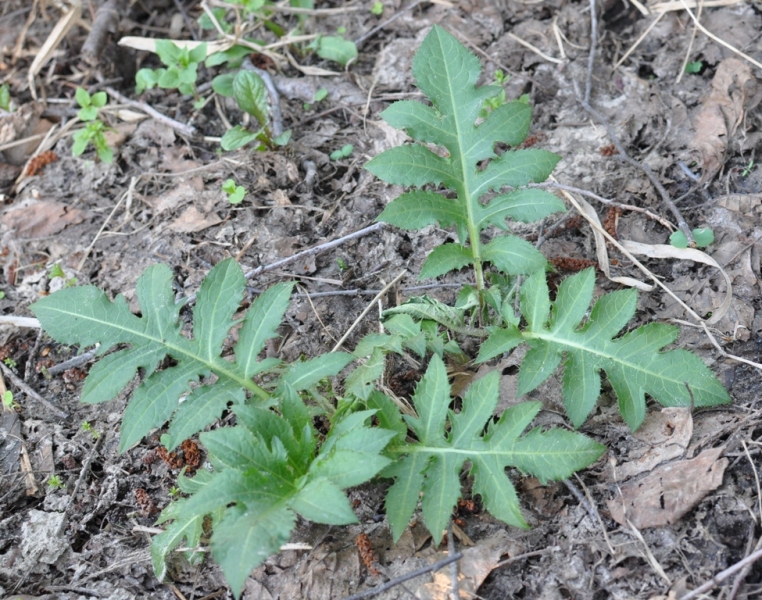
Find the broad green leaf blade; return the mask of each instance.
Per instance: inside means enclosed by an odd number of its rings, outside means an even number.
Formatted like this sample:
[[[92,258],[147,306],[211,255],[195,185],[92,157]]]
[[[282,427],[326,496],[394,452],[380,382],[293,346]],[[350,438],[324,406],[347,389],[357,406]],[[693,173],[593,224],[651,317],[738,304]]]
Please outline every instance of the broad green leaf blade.
[[[443,118],[436,110],[417,101],[400,101],[392,104],[381,113],[381,117],[393,127],[404,130],[413,138],[426,143],[436,143],[448,146],[457,143],[456,132],[449,127],[450,123]]]
[[[513,150],[496,155],[496,144],[501,143],[516,147],[526,138],[531,118],[531,108],[524,102],[504,102],[505,91],[497,86],[476,86],[481,70],[479,60],[442,28],[434,25],[413,59],[413,74],[417,84],[431,102],[432,107],[415,101],[404,101],[393,104],[381,115],[393,126],[404,130],[418,143],[389,149],[372,159],[365,167],[386,182],[408,186],[441,185],[455,192],[455,198],[438,197],[431,189],[408,192],[389,205],[379,219],[407,229],[419,228],[437,221],[443,226],[455,224],[463,250],[437,248],[428,259],[421,272],[421,278],[432,277],[474,263],[478,289],[483,289],[482,258],[486,253],[497,267],[509,273],[528,273],[539,267],[541,255],[528,244],[498,242],[482,253],[479,232],[492,223],[506,229],[505,219],[510,216],[526,221],[542,217],[564,206],[550,194],[539,190],[516,190],[485,206],[481,204],[482,196],[492,190],[498,191],[505,186],[518,187],[547,178],[560,157],[543,150]],[[485,100],[491,99],[499,101],[481,122]],[[466,241],[470,242],[470,253],[465,250]]]
[[[203,533],[203,516],[197,516],[186,519],[177,519],[175,515],[166,516],[167,509],[174,508],[173,503],[161,514],[165,521],[168,517],[176,520],[161,533],[151,540],[150,553],[152,565],[156,576],[159,581],[163,581],[167,575],[167,558],[174,549],[182,544],[188,547],[193,548],[200,546],[200,540]]]
[[[674,342],[679,332],[676,327],[657,323],[649,324],[619,337],[615,337],[633,316],[637,302],[637,292],[633,290],[616,291],[600,298],[595,304],[586,323],[581,326],[586,306],[592,297],[595,275],[591,269],[568,278],[560,287],[549,326],[544,317],[548,301],[547,285],[542,274],[532,275],[521,289],[521,307],[530,328],[522,336],[533,346],[522,364],[519,376],[519,394],[532,390],[551,374],[563,353],[567,355],[564,377],[564,402],[573,424],[578,427],[594,407],[600,388],[600,369],[606,372],[617,396],[621,413],[626,423],[634,430],[641,424],[645,416],[645,394],[649,395],[665,406],[691,406],[691,391],[696,406],[711,406],[731,401],[729,396],[717,379],[698,357],[683,350],[663,351],[664,347]]]
[[[479,197],[490,190],[499,191],[503,186],[516,187],[523,186],[533,182],[542,182],[548,178],[561,157],[548,151],[537,149],[508,151],[498,158],[492,160],[487,167],[476,175],[474,194]]]
[[[478,59],[471,53],[453,36],[438,26],[434,26],[423,42],[413,58],[412,71],[418,86],[432,102],[436,110],[447,119],[449,132],[464,131],[465,126],[473,128],[485,99],[497,95],[501,89],[497,87],[475,87],[482,69]]]
[[[481,363],[500,355],[513,349],[523,342],[523,337],[516,327],[509,327],[511,328],[498,329],[491,333],[489,337],[481,344],[476,362]]]
[[[224,340],[233,324],[233,316],[243,297],[245,285],[245,279],[240,268],[233,258],[229,258],[219,263],[211,270],[202,283],[193,312],[194,318],[194,338],[198,343],[199,353],[207,360],[211,361],[220,354]]]
[[[443,228],[459,224],[465,220],[465,216],[461,206],[456,202],[437,193],[426,191],[412,191],[399,196],[388,205],[377,218],[377,221],[385,222],[406,230],[415,230],[438,222]]]
[[[219,354],[223,342],[233,324],[232,316],[239,302],[243,277],[240,267],[233,261],[223,261],[202,285],[195,311],[198,320],[194,328],[196,339],[190,340],[180,333],[179,312],[183,304],[175,302],[172,286],[172,271],[164,265],[149,266],[137,282],[137,296],[142,313],[141,318],[131,314],[125,299],[119,295],[112,303],[104,293],[93,287],[67,288],[36,303],[32,309],[51,336],[63,343],[85,346],[100,343],[99,354],[121,344],[130,346],[106,357],[92,369],[84,387],[83,401],[96,402],[111,399],[141,370],[146,378],[134,394],[125,411],[120,449],[130,447],[151,430],[162,426],[180,406],[179,397],[188,392],[191,383],[214,372],[220,381],[208,390],[202,389],[188,397],[192,404],[201,398],[197,415],[187,404],[180,412],[180,422],[170,430],[170,437],[176,443],[194,434],[217,418],[228,401],[241,401],[243,389],[248,389],[263,401],[270,396],[249,378],[259,370],[275,366],[273,361],[256,362],[256,358],[266,338],[271,335],[284,311],[287,297],[284,288],[277,288],[266,297],[275,299],[277,304],[253,309],[243,327],[236,350],[244,359],[246,373],[238,364],[222,359]],[[157,373],[157,367],[167,355],[177,363]],[[244,349],[246,342],[258,345]]]
[[[580,427],[595,407],[601,392],[601,378],[593,357],[582,352],[570,352],[564,365],[563,394],[567,415],[575,428]]]
[[[262,130],[254,132],[250,132],[240,125],[237,125],[226,131],[221,140],[220,144],[222,149],[226,151],[230,151],[238,149],[252,142],[257,141],[258,137],[262,134]]]
[[[385,352],[379,348],[375,348],[370,356],[364,363],[360,365],[346,378],[345,383],[346,392],[353,395],[362,400],[367,400],[370,395],[374,390],[373,384],[383,375],[385,364]]]
[[[559,286],[552,312],[550,328],[559,331],[577,328],[587,312],[592,299],[595,282],[595,271],[591,269],[586,269],[577,276],[565,279]],[[618,329],[610,333],[613,335],[617,333]]]
[[[447,416],[447,409],[450,402],[450,387],[444,363],[439,356],[433,355],[426,372],[416,388],[412,399],[420,417],[405,416],[406,421],[423,437],[419,437],[420,442],[425,445],[442,446],[444,442],[444,427]]]
[[[367,482],[391,462],[385,457],[369,452],[362,452],[338,449],[331,452],[326,456],[319,456],[310,468],[310,477],[315,478],[325,478],[341,488],[353,487]]]
[[[396,544],[412,517],[419,500],[419,496],[424,480],[424,471],[428,465],[430,457],[422,453],[414,453],[401,459],[384,472],[384,476],[397,478],[395,482],[388,490],[385,502],[387,518]]]
[[[384,316],[389,315],[405,314],[422,321],[434,321],[452,329],[456,329],[463,325],[463,313],[433,298],[426,296],[412,298],[406,302],[399,306],[388,309],[384,311]]]
[[[539,270],[543,270],[547,263],[543,255],[529,243],[522,239],[515,236],[503,236],[494,239],[484,247],[482,256],[483,260],[490,262],[500,270],[510,275],[527,275]]]
[[[123,417],[120,438],[119,451],[123,452],[138,442],[154,428],[166,422],[178,407],[178,398],[189,390],[191,381],[195,381],[200,376],[204,376],[208,374],[201,364],[196,362],[187,362],[166,370],[155,373],[144,381],[142,385],[137,388],[126,408]]]
[[[474,479],[473,489],[474,493],[481,495],[485,507],[493,516],[514,527],[528,529],[529,527],[521,513],[519,502],[515,489],[511,481],[506,478],[504,463],[496,456],[485,456],[473,462],[472,472]]]
[[[334,376],[352,361],[354,357],[349,353],[335,352],[333,353],[325,354],[304,362],[292,364],[281,379],[282,385],[288,385],[297,391],[301,391],[317,384],[322,378]]]
[[[420,145],[394,147],[379,155],[366,164],[365,168],[381,179],[389,183],[410,186],[422,186],[428,184],[443,184],[453,189],[458,183],[452,173],[452,168],[447,159],[442,158]]]
[[[537,340],[532,342],[532,346],[527,352],[524,359],[521,364],[519,372],[517,394],[520,396],[526,394],[535,389],[553,373],[561,362],[562,357],[562,353],[555,345],[542,340]]]
[[[257,468],[265,471],[268,467],[269,456],[262,440],[245,427],[232,427],[201,433],[200,439],[214,461],[220,465],[232,469],[246,470],[250,468]]]
[[[346,496],[339,487],[327,479],[320,478],[309,482],[295,497],[288,505],[303,517],[314,522],[335,525],[346,525],[359,522],[356,517]]]
[[[539,189],[520,189],[509,193],[498,196],[492,199],[487,206],[481,207],[478,213],[477,220],[481,228],[491,224],[503,229],[507,229],[506,220],[507,218],[526,223],[539,221],[556,212],[562,212],[566,210],[564,203],[553,194]]]
[[[593,440],[578,433],[560,429],[544,432],[539,429],[534,429],[527,434],[515,440],[511,450],[511,463],[520,469],[535,476],[543,483],[548,479],[559,480],[569,477],[576,471],[586,467],[595,462],[607,449]]]
[[[429,255],[423,265],[418,279],[423,279],[437,277],[453,270],[456,270],[473,263],[473,256],[471,250],[459,244],[451,243],[436,247]]]
[[[288,307],[293,287],[293,283],[282,283],[274,286],[265,291],[256,299],[246,315],[242,326],[239,332],[239,340],[234,349],[237,364],[241,367],[245,377],[250,377],[257,372],[257,357],[263,349],[266,341],[276,336],[278,327]]]
[[[270,555],[279,551],[280,547],[287,542],[295,525],[295,514],[283,504],[275,504],[256,508],[251,510],[235,509],[228,509],[224,518],[216,526],[211,540],[212,554],[221,567],[235,597],[239,599],[246,580],[252,571]]]
[[[240,108],[251,115],[255,117],[261,126],[265,126],[268,120],[269,108],[267,101],[268,95],[265,83],[259,75],[251,71],[240,69],[233,80],[233,95]]]
[[[563,478],[597,460],[605,448],[580,434],[553,429],[543,433],[537,428],[521,438],[522,432],[541,408],[541,403],[521,403],[506,410],[497,424],[492,423],[493,411],[498,402],[499,374],[494,372],[473,383],[464,395],[462,411],[458,414],[449,410],[449,425],[440,414],[446,412],[450,389],[441,361],[435,355],[413,398],[420,419],[405,417],[419,442],[395,445],[390,451],[405,456],[383,472],[383,476],[396,478],[387,495],[387,514],[396,540],[401,534],[417,503],[419,489],[423,492],[422,505],[424,520],[433,537],[438,540],[451,516],[453,507],[460,494],[460,472],[465,461],[471,462],[474,478],[474,490],[483,496],[484,502],[496,516],[515,526],[525,527],[514,489],[505,475],[506,466],[515,466],[544,480],[550,478]]]
[[[167,449],[171,451],[185,440],[191,437],[212,423],[221,416],[228,403],[241,403],[245,401],[245,395],[240,387],[231,381],[219,381],[215,384],[199,386],[192,391],[180,404],[173,418],[168,432],[170,441],[166,445]]]
[[[421,503],[423,517],[427,527],[436,541],[446,532],[446,528],[458,499],[461,495],[459,474],[465,460],[465,455],[449,454],[435,455],[429,464],[423,486],[423,497]]]
[[[484,139],[491,145],[480,150],[487,156],[492,150],[495,141],[500,141],[511,146],[518,146],[524,141],[529,131],[531,120],[532,109],[529,104],[519,101],[512,101],[502,105],[493,110],[484,122],[478,127],[484,127],[490,135]]]
[[[145,346],[117,351],[99,360],[90,370],[83,387],[81,401],[85,403],[97,403],[112,400],[133,378],[139,368],[144,369],[147,375],[153,373],[161,360],[166,356],[166,349],[160,346]]]
[[[527,322],[527,328],[529,332],[540,331],[544,329],[550,315],[550,299],[545,274],[538,272],[528,278],[522,287],[520,293],[520,307],[523,315]]]

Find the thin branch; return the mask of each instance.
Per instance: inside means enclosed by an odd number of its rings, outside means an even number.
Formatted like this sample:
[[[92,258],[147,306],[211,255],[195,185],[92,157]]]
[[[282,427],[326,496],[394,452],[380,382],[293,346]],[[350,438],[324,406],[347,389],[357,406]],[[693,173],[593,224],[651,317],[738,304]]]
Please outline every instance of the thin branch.
[[[462,553],[458,553],[439,561],[428,566],[411,572],[405,575],[391,580],[381,585],[366,591],[346,597],[342,600],[363,600],[379,594],[405,582],[427,573],[437,571],[446,566],[462,558]]]
[[[68,418],[68,414],[52,404],[41,396],[28,385],[11,370],[4,363],[0,362],[0,368],[5,376],[11,381],[11,383],[28,396],[47,407],[51,412],[60,418],[64,419]]]
[[[187,137],[194,137],[197,132],[196,128],[191,125],[181,123],[161,113],[146,103],[129,99],[118,91],[111,87],[106,87],[105,90],[111,98],[115,98],[121,103],[143,111],[154,119],[164,124],[177,131],[181,134]]]
[[[747,565],[752,563],[762,558],[762,549],[759,549],[734,565],[724,570],[712,577],[712,579],[678,599],[681,600],[692,600],[699,597],[706,592],[719,585],[726,579],[737,572],[741,570]]]
[[[457,561],[450,563],[450,569],[451,587],[450,594],[451,600],[459,600],[460,596],[459,592],[458,569]],[[448,545],[448,554],[451,556],[456,554],[453,532],[453,527],[452,516],[448,523],[447,535]]]

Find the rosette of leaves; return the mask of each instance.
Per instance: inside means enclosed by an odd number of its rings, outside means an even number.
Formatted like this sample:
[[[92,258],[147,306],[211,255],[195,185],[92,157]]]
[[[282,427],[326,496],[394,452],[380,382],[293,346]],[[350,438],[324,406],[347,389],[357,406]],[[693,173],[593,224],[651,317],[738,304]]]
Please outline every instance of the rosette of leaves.
[[[172,285],[173,274],[169,267],[159,264],[148,268],[138,280],[136,294],[143,316],[132,315],[124,296],[118,295],[112,303],[104,292],[93,286],[66,288],[36,302],[30,307],[50,336],[63,344],[85,346],[99,345],[97,353],[102,356],[114,347],[122,347],[104,357],[92,367],[83,387],[82,402],[93,403],[111,400],[128,385],[139,369],[144,375],[142,383],[133,393],[122,420],[120,451],[126,450],[151,431],[171,419],[167,444],[170,450],[218,419],[228,405],[252,404],[266,406],[278,403],[272,391],[279,385],[287,385],[297,391],[308,390],[324,378],[335,375],[353,359],[347,353],[332,353],[285,367],[275,358],[258,359],[267,339],[277,336],[276,329],[288,305],[292,284],[279,284],[267,290],[257,298],[241,322],[232,319],[244,296],[245,280],[240,266],[233,259],[226,259],[214,267],[203,281],[194,307],[192,339],[182,334],[179,316],[184,303],[175,301]],[[232,327],[239,324],[240,329],[230,357],[221,356],[222,347]],[[256,383],[254,377],[273,372],[278,376],[265,385]],[[175,364],[160,368],[167,357]]]
[[[197,544],[204,517],[211,514],[214,529],[211,539],[212,555],[221,567],[236,597],[240,596],[245,581],[251,571],[288,541],[296,521],[296,514],[315,522],[341,526],[358,521],[342,489],[365,483],[391,462],[380,453],[397,433],[367,425],[375,410],[362,411],[351,414],[338,421],[318,448],[318,433],[314,428],[310,414],[292,386],[285,384],[280,387],[280,414],[264,408],[240,405],[234,407],[238,425],[200,434],[200,438],[214,467],[214,474],[202,471],[191,480],[180,481],[184,491],[191,490],[193,495],[170,505],[161,516],[161,521],[174,520],[153,542],[151,552],[155,570],[162,577],[166,572],[166,559],[170,551],[185,540],[192,547]]]
[[[507,150],[498,155],[497,144],[504,144],[514,148],[524,142],[531,120],[531,108],[526,102],[516,101],[499,105],[479,122],[485,100],[501,95],[502,86],[476,86],[481,70],[480,62],[451,35],[435,25],[415,55],[412,68],[417,85],[431,101],[431,106],[415,101],[401,101],[393,104],[380,115],[391,125],[406,132],[416,143],[389,149],[370,161],[365,168],[386,182],[418,188],[403,194],[387,206],[378,219],[405,229],[418,229],[437,222],[444,227],[455,225],[460,243],[441,244],[428,256],[419,277],[433,277],[470,265],[474,266],[478,291],[484,288],[483,263],[488,262],[509,275],[527,274],[545,267],[545,258],[525,240],[509,235],[500,236],[483,245],[480,233],[491,224],[507,230],[506,218],[529,223],[565,209],[563,203],[549,192],[521,187],[533,182],[545,181],[561,157],[541,149]],[[439,185],[446,189],[443,193],[430,189]]]
[[[192,48],[185,46],[179,46],[170,40],[160,39],[155,41],[155,51],[165,68],[154,69],[142,68],[136,73],[136,93],[139,94],[146,90],[157,86],[163,89],[176,89],[182,94],[193,95],[196,101],[195,108],[200,108],[203,104],[203,100],[199,96],[196,89],[196,82],[198,74],[198,66],[207,56],[207,43],[201,43]]]
[[[520,291],[520,308],[527,325],[525,330],[518,329],[516,318],[506,314],[506,325],[493,330],[481,347],[477,361],[482,362],[511,350],[525,341],[530,347],[519,369],[517,396],[529,393],[552,375],[563,361],[563,398],[567,414],[574,425],[578,428],[594,408],[601,393],[601,370],[605,371],[617,397],[621,414],[633,431],[639,427],[645,416],[647,394],[665,406],[707,407],[730,402],[730,397],[722,385],[699,357],[683,349],[664,351],[664,347],[674,342],[679,334],[679,327],[660,323],[651,323],[617,337],[636,312],[637,291],[633,289],[615,291],[597,300],[586,318],[593,296],[596,275],[593,269],[588,269],[563,281],[559,286],[555,301],[551,303],[545,275],[539,272],[527,279]]]

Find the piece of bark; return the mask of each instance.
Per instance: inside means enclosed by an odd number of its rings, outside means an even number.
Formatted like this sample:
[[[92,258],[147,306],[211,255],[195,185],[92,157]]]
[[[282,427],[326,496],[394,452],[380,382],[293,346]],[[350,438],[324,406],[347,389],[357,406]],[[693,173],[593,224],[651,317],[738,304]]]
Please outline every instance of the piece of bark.
[[[91,30],[84,43],[81,50],[81,57],[91,66],[96,66],[100,63],[100,58],[105,48],[109,42],[113,41],[113,37],[117,32],[120,19],[126,7],[125,0],[107,0],[97,11]]]

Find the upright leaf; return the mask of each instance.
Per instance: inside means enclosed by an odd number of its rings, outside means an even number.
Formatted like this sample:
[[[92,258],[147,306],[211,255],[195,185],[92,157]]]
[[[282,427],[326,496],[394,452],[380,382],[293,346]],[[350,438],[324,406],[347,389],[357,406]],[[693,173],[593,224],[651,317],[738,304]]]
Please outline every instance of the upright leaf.
[[[481,70],[478,59],[461,45],[454,37],[435,25],[413,58],[413,73],[418,86],[431,101],[432,107],[412,100],[393,103],[381,116],[390,124],[405,131],[418,143],[390,149],[370,161],[365,167],[384,181],[407,186],[441,185],[453,192],[446,196],[430,191],[412,191],[397,197],[378,218],[406,229],[419,228],[438,221],[441,226],[456,225],[461,245],[443,245],[430,255],[421,272],[421,277],[434,277],[470,264],[474,265],[479,291],[483,288],[482,262],[486,261],[509,274],[528,274],[545,265],[545,260],[535,248],[514,238],[506,243],[497,240],[483,250],[479,237],[481,230],[492,224],[506,229],[505,218],[529,222],[565,208],[560,201],[545,191],[520,189],[485,202],[484,195],[507,186],[515,188],[546,179],[560,157],[543,150],[509,150],[498,156],[495,145],[501,143],[515,147],[522,143],[529,130],[532,109],[525,102],[509,102],[492,110],[482,122],[478,122],[485,100],[499,96],[504,91],[499,86],[476,86]],[[424,144],[435,144],[442,150],[436,153]]]

